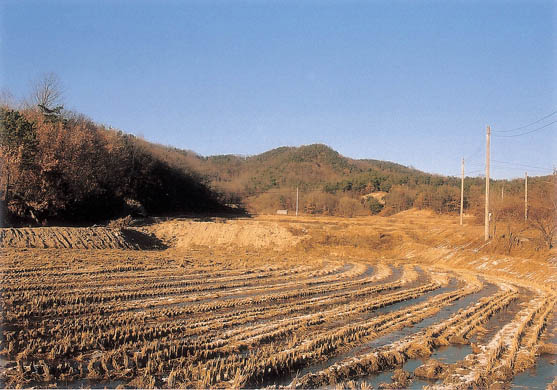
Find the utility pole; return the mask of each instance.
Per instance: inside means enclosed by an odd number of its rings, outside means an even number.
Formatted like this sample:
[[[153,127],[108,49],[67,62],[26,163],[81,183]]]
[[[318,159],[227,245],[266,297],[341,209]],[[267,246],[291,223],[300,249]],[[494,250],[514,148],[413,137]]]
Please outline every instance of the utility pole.
[[[557,194],[557,168],[554,167],[553,172],[554,178],[554,182],[555,192],[553,193]]]
[[[461,190],[460,209],[460,224],[462,227],[463,223],[463,205],[464,185],[464,158],[462,158],[461,167]]]
[[[505,199],[504,198],[504,186],[502,186],[501,191],[501,200]]]
[[[296,198],[296,216],[298,216],[299,194],[299,189],[297,185]]]
[[[486,173],[485,196],[485,208],[484,231],[484,240],[487,241],[489,240],[489,222],[490,217],[489,212],[489,195],[490,173],[490,126],[487,126],[486,135]]]
[[[525,173],[525,207],[524,216],[526,222],[528,218],[528,176],[526,171]]]

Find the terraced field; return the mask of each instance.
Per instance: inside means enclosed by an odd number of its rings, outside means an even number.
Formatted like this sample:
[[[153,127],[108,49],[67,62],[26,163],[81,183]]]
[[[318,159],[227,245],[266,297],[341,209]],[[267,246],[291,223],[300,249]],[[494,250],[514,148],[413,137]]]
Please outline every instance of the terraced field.
[[[395,370],[394,377],[382,387],[406,388],[415,378],[426,378],[430,386],[444,388],[486,387],[496,383],[511,383],[514,375],[535,365],[539,351],[550,351],[554,345],[544,343],[552,329],[556,295],[550,290],[537,289],[462,270],[442,268],[395,259],[350,259],[284,256],[284,252],[216,252],[208,251],[73,249],[8,249],[2,260],[2,328],[1,347],[2,380],[5,387],[256,388],[266,387],[317,388],[328,387],[369,388],[373,374]],[[467,357],[448,364],[442,363],[443,347],[469,345],[474,340]],[[423,358],[424,362],[412,372],[400,371],[406,362]],[[491,321],[504,313],[509,321]],[[483,332],[490,337],[486,340],[476,336]],[[497,329],[485,330],[486,323]],[[428,359],[433,353],[438,360]]]

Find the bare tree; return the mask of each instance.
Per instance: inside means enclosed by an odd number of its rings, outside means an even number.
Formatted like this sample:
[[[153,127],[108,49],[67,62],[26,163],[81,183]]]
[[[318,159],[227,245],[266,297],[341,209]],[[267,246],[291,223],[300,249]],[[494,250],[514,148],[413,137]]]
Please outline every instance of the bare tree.
[[[63,90],[61,82],[58,76],[53,72],[43,74],[33,85],[32,88],[31,103],[44,109],[51,110],[62,106],[63,100]]]
[[[12,93],[8,90],[4,88],[0,90],[0,107],[8,108],[12,108],[16,107],[16,100]]]
[[[557,212],[557,206],[552,208],[533,208],[529,214],[529,219],[531,226],[535,228],[540,234],[541,238],[546,245],[548,249],[553,248],[553,244],[557,230],[557,224],[555,216]]]
[[[545,185],[540,185],[534,193],[534,197],[528,211],[528,218],[529,224],[539,232],[540,237],[547,247],[549,249],[553,248],[555,239],[557,234],[557,175],[554,174],[554,183],[549,182],[545,182],[545,184],[553,184],[549,186]]]

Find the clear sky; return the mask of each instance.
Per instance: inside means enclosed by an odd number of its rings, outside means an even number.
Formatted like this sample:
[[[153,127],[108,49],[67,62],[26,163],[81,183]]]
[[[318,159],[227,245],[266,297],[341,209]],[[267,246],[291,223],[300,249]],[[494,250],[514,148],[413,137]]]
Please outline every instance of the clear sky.
[[[489,124],[493,130],[506,130],[529,124],[557,110],[556,74],[557,56],[557,2],[551,1],[184,1],[17,1],[1,1],[1,86],[21,98],[29,92],[31,80],[46,72],[56,72],[64,84],[66,108],[82,112],[97,122],[143,136],[149,140],[195,151],[203,155],[224,154],[257,154],[277,146],[326,143],[347,157],[385,159],[435,173],[460,175],[460,157],[467,156],[467,172],[478,174],[484,160],[485,126]],[[492,139],[492,175],[498,178],[547,173],[557,162],[557,122],[525,136]],[[557,114],[528,128],[500,135],[519,134],[557,120]]]

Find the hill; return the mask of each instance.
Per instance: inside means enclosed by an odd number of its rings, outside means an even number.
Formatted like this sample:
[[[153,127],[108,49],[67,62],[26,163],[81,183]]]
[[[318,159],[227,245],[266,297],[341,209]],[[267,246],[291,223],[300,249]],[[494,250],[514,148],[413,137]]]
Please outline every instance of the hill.
[[[298,186],[305,190],[325,189],[330,192],[334,191],[344,185],[352,185],[357,186],[365,181],[376,181],[377,191],[381,185],[395,176],[406,176],[423,174],[422,172],[389,162],[373,160],[354,160],[343,156],[328,146],[320,144],[314,144],[297,147],[280,147],[261,154],[245,158],[229,155],[208,157],[206,161],[208,167],[205,172],[211,177],[212,181],[218,183],[225,188],[232,189],[243,194],[251,194],[278,188]]]
[[[392,162],[368,159],[356,160],[343,156],[328,146],[319,144],[296,147],[280,147],[255,156],[220,155],[207,157],[197,156],[190,152],[185,152],[182,157],[197,171],[204,175],[214,188],[234,199],[241,201],[253,212],[273,212],[277,209],[295,210],[295,192],[297,187],[301,192],[301,211],[312,214],[334,214],[348,216],[380,212],[385,207],[384,213],[394,213],[412,206],[417,195],[416,188],[420,187],[422,191],[443,188],[454,189],[451,193],[452,197],[437,207],[439,211],[455,211],[455,205],[449,206],[444,203],[459,201],[459,194],[457,188],[461,182],[456,178],[430,174]],[[383,192],[388,194],[385,202],[378,201],[376,197],[365,196],[377,192]]]
[[[20,223],[49,224],[86,224],[102,221],[129,214],[210,213],[229,211],[222,203],[216,193],[194,172],[170,163],[151,151],[149,145],[133,136],[105,128],[80,115],[34,109],[16,110],[5,107],[0,111],[0,152],[2,159],[1,193],[2,225],[12,225]]]
[[[343,156],[328,146],[320,144],[277,148],[255,156],[222,155],[203,157],[191,151],[156,144],[95,123],[79,114],[46,112],[37,109],[15,110],[4,106],[1,113],[1,152],[4,163],[0,186],[4,225],[25,222],[44,224],[60,223],[83,224],[98,222],[129,214],[157,215],[179,213],[200,214],[230,212],[244,208],[253,213],[275,213],[279,209],[294,212],[298,196],[299,211],[306,214],[350,216],[377,214],[390,215],[412,208],[433,210],[438,213],[457,213],[460,208],[460,178],[431,174],[391,162],[369,159],[356,160]],[[519,217],[523,195],[523,180],[504,181],[492,181],[494,220]],[[484,179],[468,177],[465,182],[464,212],[475,214],[480,222],[483,217]],[[530,179],[532,203],[545,204],[552,198],[548,188],[549,176]],[[497,195],[503,190],[506,197],[499,202]],[[235,209],[227,206],[235,203]]]
[[[343,156],[328,146],[320,144],[305,145],[297,147],[283,146],[254,156],[225,155],[201,156],[193,152],[137,140],[151,154],[173,166],[194,173],[211,187],[227,203],[238,203],[254,213],[276,213],[276,209],[284,209],[294,213],[296,205],[296,188],[299,188],[299,209],[301,213],[346,216],[377,214],[389,215],[412,208],[433,210],[437,213],[458,213],[460,208],[460,178],[431,174],[393,162],[370,159],[353,159]],[[509,207],[523,210],[522,202],[524,187],[523,180],[492,180],[492,200],[494,219],[500,214],[508,214]],[[467,177],[465,181],[464,202],[465,212],[476,215],[479,222],[483,220],[484,191],[485,179],[478,177]],[[553,181],[547,176],[530,178],[531,188],[540,188],[531,194],[547,192],[547,182]],[[498,198],[502,190],[505,194],[504,201]]]

